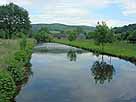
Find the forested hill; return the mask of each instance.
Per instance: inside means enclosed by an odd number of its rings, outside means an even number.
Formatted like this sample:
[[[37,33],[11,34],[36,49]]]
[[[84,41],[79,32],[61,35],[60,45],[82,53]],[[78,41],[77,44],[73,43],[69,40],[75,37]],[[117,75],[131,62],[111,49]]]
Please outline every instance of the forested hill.
[[[52,23],[54,24],[32,24],[32,30],[33,32],[37,32],[39,30],[43,27],[47,27],[49,31],[61,31],[70,30],[74,30],[78,28],[83,30],[81,31],[88,32],[96,30],[95,29],[95,27],[87,26],[78,26],[68,25],[56,23]]]
[[[113,28],[116,34],[117,33],[124,33],[136,31],[136,24],[128,24],[130,25],[126,25],[122,27],[117,27]]]

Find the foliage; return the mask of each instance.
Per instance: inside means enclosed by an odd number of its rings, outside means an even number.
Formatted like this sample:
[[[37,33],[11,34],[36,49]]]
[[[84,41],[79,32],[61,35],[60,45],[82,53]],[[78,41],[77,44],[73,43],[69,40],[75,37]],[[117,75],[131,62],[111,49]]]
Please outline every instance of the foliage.
[[[56,23],[52,24],[32,24],[32,29],[33,33],[38,32],[41,28],[45,27],[48,28],[49,31],[56,31],[63,32],[67,30],[71,30],[69,31],[76,30],[77,28],[81,28],[83,32],[90,32],[95,30],[95,27],[87,26],[75,26],[67,25]]]
[[[77,32],[75,31],[67,31],[68,35],[68,40],[71,41],[76,40],[77,34]]]
[[[40,32],[35,33],[34,37],[37,41],[38,42],[50,42],[52,38],[51,37],[49,33],[50,33],[47,28],[43,28],[38,31]]]
[[[16,52],[14,56],[14,59],[18,61],[19,62],[24,62],[22,63],[26,64],[28,60],[27,52],[24,50],[20,50]]]
[[[0,38],[5,38],[6,36],[6,31],[5,31],[1,29],[0,30]]]
[[[43,31],[49,34],[51,32],[47,29],[49,28],[43,27],[37,32],[42,32]]]
[[[14,82],[12,78],[6,70],[0,69],[0,102],[10,102],[10,98],[11,100],[14,96],[16,92],[16,87]]]
[[[28,13],[24,8],[20,7],[19,6],[12,3],[11,3],[7,5],[0,6],[0,29],[6,31],[5,39],[6,38],[12,38],[13,34],[19,32],[24,32],[26,34],[30,32],[31,24],[30,26],[30,21],[28,15]]]
[[[113,34],[111,29],[108,29],[110,28],[106,25],[105,21],[104,23],[103,21],[101,25],[98,21],[98,25],[96,27],[96,33],[94,37],[94,39],[96,42],[96,44],[101,45],[102,45],[102,50],[105,50],[103,48],[105,43],[112,43],[113,38]]]
[[[94,39],[95,37],[96,32],[89,32],[85,34],[87,40],[88,39]]]
[[[28,41],[26,46],[25,50],[27,54],[27,61],[25,62],[29,62],[29,61],[31,58],[32,51],[36,43],[37,42],[32,42]]]
[[[19,82],[23,81],[24,77],[24,74],[25,70],[23,64],[24,66],[23,62],[20,62],[14,59],[10,59],[9,61],[9,65],[7,69],[8,71],[11,75],[13,79],[16,84]]]
[[[10,59],[8,65],[9,63],[8,70],[10,72],[12,77],[16,83],[20,82],[24,80],[25,72],[25,67],[24,69],[25,65],[26,65],[28,64],[32,53],[33,44],[29,43],[28,44],[26,38],[23,38],[20,43],[20,47],[21,49],[15,53],[13,57]]]
[[[28,63],[31,57],[33,46],[34,48],[34,40],[28,38],[26,42],[25,40],[26,46],[23,47],[23,50],[20,46],[22,45],[19,43],[24,42],[23,39],[19,40],[21,39],[12,40],[0,39],[0,45],[1,43],[0,50],[0,60],[1,58],[0,66],[0,102],[9,102],[9,99],[12,99],[15,94],[17,90],[15,90],[17,85],[22,83],[22,80],[24,83],[24,78],[26,78],[25,73],[26,75],[26,63],[28,67]],[[2,70],[1,68],[5,69],[6,70]],[[8,42],[10,43],[7,43]]]
[[[13,38],[23,38],[28,36],[22,32],[18,32],[14,34]]]
[[[122,41],[115,41],[111,43],[107,43],[104,45],[104,49],[106,49],[102,51],[98,45],[96,45],[94,40],[76,40],[71,42],[71,41],[64,39],[54,39],[55,42],[62,43],[64,44],[73,46],[85,49],[91,51],[102,53],[108,54],[116,56],[121,56],[125,58],[135,58],[136,56],[136,44],[132,44]]]
[[[117,27],[113,28],[113,30],[116,34],[120,33],[125,34],[129,32],[133,32],[136,28],[136,24],[128,24],[130,25],[126,25],[122,27]]]
[[[133,43],[136,43],[136,31],[132,31],[134,32],[130,32],[128,38],[127,36],[127,40]]]
[[[20,42],[20,48],[21,50],[25,50],[27,43],[27,39],[25,35],[21,36],[23,37]]]
[[[134,33],[136,29],[136,24],[128,24],[130,25],[126,25],[122,27],[116,27],[112,29],[115,33],[116,38],[119,40],[127,40],[133,43],[136,42],[134,40],[136,39],[133,39],[133,35],[136,36],[132,33]],[[134,36],[134,38],[135,38],[135,37]]]

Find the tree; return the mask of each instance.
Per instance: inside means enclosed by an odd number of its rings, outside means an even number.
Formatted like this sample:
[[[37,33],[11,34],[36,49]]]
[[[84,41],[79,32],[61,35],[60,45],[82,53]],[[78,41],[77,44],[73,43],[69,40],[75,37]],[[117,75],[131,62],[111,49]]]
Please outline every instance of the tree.
[[[43,31],[48,33],[49,35],[50,32],[47,27],[42,27],[39,31],[39,32]]]
[[[132,31],[134,32],[129,32],[129,36],[128,36],[127,40],[132,43],[136,43],[136,31]]]
[[[43,28],[41,28],[34,36],[34,37],[37,41],[38,42],[50,42],[52,38],[51,37],[49,30],[45,27]]]
[[[25,33],[25,34],[30,32],[31,25],[30,22],[29,18],[28,13],[24,8],[20,7],[19,6],[12,3],[11,3],[7,5],[0,6],[0,29],[1,29],[7,32],[6,38],[12,38],[12,34],[16,32],[21,32]]]
[[[77,32],[73,30],[74,31],[70,31],[66,32],[68,33],[68,40],[71,41],[76,40],[77,34]]]
[[[111,43],[113,40],[113,33],[111,29],[107,26],[105,22],[102,22],[101,25],[98,21],[98,26],[97,24],[95,32],[97,34],[94,35],[94,39],[96,43],[97,44],[102,46],[102,50],[104,50],[104,44],[107,43]]]

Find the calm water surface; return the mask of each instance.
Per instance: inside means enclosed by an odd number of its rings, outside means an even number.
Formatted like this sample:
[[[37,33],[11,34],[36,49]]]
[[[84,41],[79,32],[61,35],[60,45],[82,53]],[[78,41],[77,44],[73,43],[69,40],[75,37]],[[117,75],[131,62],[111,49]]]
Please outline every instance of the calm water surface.
[[[31,61],[32,65],[32,70],[33,74],[30,76],[29,80],[26,84],[22,89],[19,94],[16,98],[16,102],[136,102],[136,66],[133,64],[124,60],[108,56],[96,55],[92,53],[83,50],[60,44],[54,43],[46,43],[40,45],[35,48],[35,52],[33,53]]]

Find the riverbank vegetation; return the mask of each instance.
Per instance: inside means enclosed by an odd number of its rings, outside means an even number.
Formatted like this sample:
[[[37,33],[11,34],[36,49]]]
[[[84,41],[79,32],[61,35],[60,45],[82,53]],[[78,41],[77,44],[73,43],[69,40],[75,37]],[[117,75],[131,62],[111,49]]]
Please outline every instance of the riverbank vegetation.
[[[133,44],[121,41],[122,42],[118,41],[113,41],[115,42],[105,44],[103,52],[101,49],[99,46],[100,45],[96,45],[94,40],[80,40],[70,41],[67,39],[54,39],[54,42],[60,43],[73,46],[80,48],[86,49],[87,50],[96,52],[106,54],[113,55],[121,57],[121,56],[125,58],[125,57],[128,58],[126,57],[131,58],[136,58],[136,48],[135,44]]]
[[[18,86],[23,84],[23,82],[27,77],[27,72],[30,60],[31,58],[32,50],[35,44],[35,38],[37,41],[37,43],[50,42],[55,42],[73,46],[87,50],[92,51],[98,54],[105,54],[123,58],[136,62],[136,30],[136,26],[132,25],[121,27],[109,28],[108,25],[107,26],[105,22],[98,22],[97,26],[95,27],[83,26],[69,26],[57,24],[49,25],[43,26],[45,25],[39,25],[42,27],[39,29],[36,24],[35,27],[36,32],[32,32],[31,25],[28,12],[23,8],[15,4],[11,3],[6,5],[0,6],[0,61],[0,102],[8,102],[15,97],[16,93],[17,95]],[[73,51],[70,51],[67,56],[69,57],[71,61],[76,60],[75,58],[76,56]],[[31,39],[28,37],[32,37]]]
[[[19,6],[12,3],[6,5],[0,6],[0,48],[0,102],[10,102],[15,97],[18,92],[20,87],[28,77],[27,74],[28,68],[30,65],[29,61],[30,61],[32,50],[35,44],[35,40],[28,38],[30,36],[31,26],[29,18],[28,13],[24,8],[20,7]]]
[[[92,51],[99,54],[99,53],[104,54],[105,54],[122,58],[135,62],[136,60],[136,54],[135,49],[136,51],[135,42],[135,33],[136,35],[135,31],[131,32],[128,37],[124,40],[117,39],[120,38],[115,33],[112,28],[109,28],[106,24],[105,22],[100,23],[99,21],[96,27],[96,30],[93,32],[87,34],[87,35],[90,34],[89,36],[91,36],[91,37],[84,39],[79,39],[76,37],[75,39],[71,40],[67,38],[63,39],[54,39],[54,42],[61,43],[73,46],[87,50]]]
[[[26,77],[25,76],[27,68],[27,64],[29,64],[29,61],[31,57],[32,51],[32,49],[34,45],[34,40],[30,39],[24,40],[25,39],[10,40],[6,40],[0,39],[1,46],[0,47],[0,61],[1,59],[0,66],[0,102],[7,102],[11,100],[17,93],[17,87],[22,84]],[[24,46],[21,45],[22,41],[24,43],[26,43],[26,45]]]
[[[35,34],[38,35],[34,38],[39,42],[51,42],[49,41],[61,43],[77,47],[85,49],[91,51],[99,53],[104,54],[110,55],[122,58],[124,58],[131,61],[136,61],[136,54],[135,50],[136,50],[135,44],[135,40],[136,36],[135,35],[135,31],[129,32],[129,33],[126,39],[123,40],[119,39],[123,35],[119,36],[120,35],[115,33],[115,29],[111,28],[109,28],[105,22],[98,22],[98,23],[94,31],[93,32],[85,33],[81,28],[77,28],[77,29],[71,31],[67,30],[63,32],[63,36],[62,34],[57,34],[57,36],[51,33],[48,29],[49,28],[44,27],[39,30],[40,31]],[[47,37],[42,37],[45,35]]]

